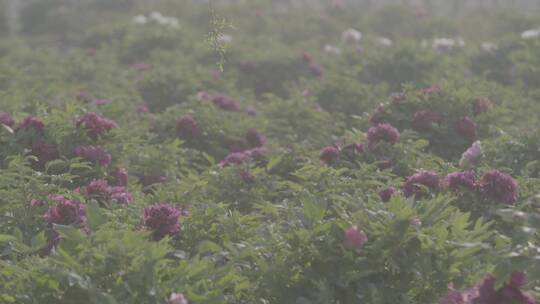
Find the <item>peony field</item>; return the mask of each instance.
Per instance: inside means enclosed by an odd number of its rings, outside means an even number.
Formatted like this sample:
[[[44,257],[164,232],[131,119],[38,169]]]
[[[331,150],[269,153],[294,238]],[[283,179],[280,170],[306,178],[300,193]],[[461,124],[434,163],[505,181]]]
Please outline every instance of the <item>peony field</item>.
[[[389,0],[0,0],[0,304],[529,304],[540,303],[540,4],[533,1]]]

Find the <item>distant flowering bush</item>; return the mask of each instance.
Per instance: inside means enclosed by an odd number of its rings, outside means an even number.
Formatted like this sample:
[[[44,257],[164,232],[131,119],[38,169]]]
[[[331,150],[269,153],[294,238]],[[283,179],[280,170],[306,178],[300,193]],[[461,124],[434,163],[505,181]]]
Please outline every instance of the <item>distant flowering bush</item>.
[[[428,110],[424,110],[420,111],[417,111],[414,115],[414,119],[413,124],[414,128],[420,131],[423,131],[431,129],[433,125],[439,123],[441,120],[441,116],[438,114],[432,111]]]
[[[37,157],[37,161],[32,159],[30,160],[31,166],[34,170],[41,171],[45,170],[45,166],[48,162],[60,158],[59,152],[56,145],[43,142],[37,142],[32,145],[31,149],[30,154]]]
[[[369,146],[373,146],[382,141],[387,143],[394,144],[398,142],[400,138],[400,134],[398,130],[391,125],[387,123],[382,123],[384,124],[379,124],[373,127],[369,128],[367,135]]]
[[[184,296],[183,294],[172,293],[169,298],[167,304],[188,304],[188,302]]]
[[[84,127],[87,131],[87,135],[94,140],[97,140],[101,136],[113,129],[119,126],[113,121],[109,119],[100,116],[94,112],[87,112],[83,117],[79,118],[76,123],[77,127]]]
[[[391,197],[398,191],[395,187],[389,187],[379,191],[379,195],[381,199],[383,202],[387,202],[390,201]]]
[[[166,236],[173,236],[177,234],[180,230],[180,223],[181,211],[173,205],[169,204],[160,204],[158,205],[150,206],[145,208],[143,217],[144,225],[153,231],[152,235],[154,240],[160,240]]]
[[[336,147],[332,146],[328,146],[321,149],[320,154],[320,159],[322,163],[326,165],[330,165],[334,163],[339,157],[340,152],[339,151]]]
[[[111,155],[101,148],[96,146],[88,145],[82,145],[75,148],[74,152],[75,156],[82,158],[90,162],[98,164],[101,166],[107,166],[111,163],[112,157]]]
[[[474,172],[470,171],[464,172],[454,172],[447,175],[444,181],[445,185],[452,190],[457,191],[461,191],[459,190],[466,189],[472,191],[476,190],[476,177]]]
[[[244,152],[233,152],[226,156],[220,163],[220,167],[225,167],[231,165],[239,165],[249,161],[250,159],[250,155]]]
[[[20,125],[19,124],[18,130],[34,130],[35,132],[42,133],[44,130],[45,126],[43,122],[38,118],[34,116],[27,116]]]
[[[61,196],[55,196],[54,199],[57,203],[54,207],[50,207],[44,216],[45,219],[49,225],[55,224],[66,225],[80,225],[86,223],[86,207],[81,203],[77,201],[67,199]]]
[[[531,295],[521,290],[525,283],[525,277],[523,273],[519,272],[513,272],[509,281],[504,285],[497,289],[495,283],[495,278],[490,274],[486,274],[482,280],[472,288],[461,291],[457,290],[450,286],[448,293],[438,302],[441,304],[508,304],[512,303],[521,304],[534,304],[535,302]]]
[[[345,245],[350,248],[357,249],[357,250],[362,248],[368,240],[368,238],[366,234],[356,225],[352,225],[350,228],[345,231]]]
[[[176,132],[177,136],[183,139],[188,140],[193,140],[197,138],[202,134],[202,130],[196,120],[190,115],[186,115],[176,120]]]
[[[488,172],[484,173],[479,183],[479,188],[481,196],[485,201],[490,201],[502,204],[510,205],[514,204],[517,200],[518,196],[518,184],[516,180],[509,175],[501,172],[497,170],[493,170]]]
[[[223,109],[224,110],[234,112],[241,112],[242,110],[240,103],[235,99],[229,96],[221,94],[217,94],[219,95],[210,96],[210,100],[217,106]]]
[[[239,174],[243,182],[250,184],[255,182],[255,177],[252,173],[247,170],[241,170]]]
[[[323,67],[318,64],[313,62],[308,65],[309,72],[310,72],[312,76],[317,77],[322,77],[323,75]]]
[[[256,129],[251,129],[247,130],[245,137],[246,141],[248,144],[250,148],[263,147],[266,143],[266,137],[260,132]]]
[[[120,204],[129,204],[132,200],[132,196],[128,191],[126,187],[120,186],[109,186],[105,180],[93,180],[85,187],[87,198],[95,199],[101,202],[113,201]]]
[[[438,94],[442,93],[442,88],[438,85],[432,85],[430,86],[425,88],[421,90],[422,93],[427,95],[431,95]]]
[[[476,140],[477,138],[477,127],[475,123],[467,116],[465,116],[455,121],[454,126],[455,131],[460,135],[466,139],[472,142]]]
[[[138,104],[135,109],[136,113],[142,114],[145,113],[149,113],[150,111],[147,105],[143,103],[139,104]]]
[[[0,124],[4,124],[4,125],[12,127],[15,123],[15,122],[12,116],[8,113],[4,112],[0,112]]]
[[[491,109],[493,105],[491,101],[486,97],[476,97],[474,100],[473,107],[472,107],[474,115],[479,115],[487,112]]]
[[[123,168],[116,168],[111,174],[114,178],[114,182],[116,186],[124,186],[124,187],[128,185],[128,173],[127,169]]]
[[[407,178],[407,179],[403,186],[403,194],[407,197],[415,196],[416,199],[422,196],[422,192],[420,187],[420,185],[431,189],[435,189],[439,187],[440,182],[439,177],[436,173],[428,171],[421,171],[417,173]]]

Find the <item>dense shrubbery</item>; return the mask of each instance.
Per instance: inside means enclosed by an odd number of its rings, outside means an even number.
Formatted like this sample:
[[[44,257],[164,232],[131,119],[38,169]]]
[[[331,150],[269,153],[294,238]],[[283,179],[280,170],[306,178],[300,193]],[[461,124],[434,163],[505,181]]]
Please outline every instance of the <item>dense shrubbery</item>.
[[[212,38],[226,49],[223,71],[216,62],[221,58],[208,44],[209,7],[173,1],[90,1],[32,2],[22,10],[22,37],[0,42],[0,282],[0,303],[342,303],[531,303],[540,296],[540,228],[539,65],[540,19],[509,13],[485,12],[481,27],[478,20],[450,20],[396,5],[369,12],[356,5],[282,10],[257,0],[243,6],[214,7],[219,14],[226,15],[236,26]],[[0,35],[6,33],[0,18]]]

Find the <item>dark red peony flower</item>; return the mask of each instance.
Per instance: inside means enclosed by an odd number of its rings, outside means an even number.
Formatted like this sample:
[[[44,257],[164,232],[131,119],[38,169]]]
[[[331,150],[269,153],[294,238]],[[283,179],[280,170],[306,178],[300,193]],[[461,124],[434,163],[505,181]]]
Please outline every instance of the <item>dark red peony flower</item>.
[[[387,142],[391,144],[394,144],[398,142],[400,138],[400,134],[398,130],[391,125],[387,123],[383,123],[369,128],[367,136],[369,146],[372,147],[378,143],[382,141]]]
[[[423,111],[418,111],[414,114],[414,118],[413,125],[415,129],[421,131],[425,131],[431,129],[433,125],[438,123],[441,121],[441,117],[439,114],[429,110],[421,110]]]
[[[407,178],[407,179],[403,186],[403,194],[407,197],[415,196],[415,198],[420,198],[422,194],[421,187],[418,186],[423,186],[432,189],[438,188],[440,183],[438,175],[436,173],[427,171],[421,171],[417,173]]]
[[[1,112],[0,113],[0,124],[3,124],[7,126],[12,127],[15,123],[14,119],[13,118],[9,113]]]
[[[329,166],[330,165],[334,163],[339,157],[340,152],[339,151],[336,147],[332,146],[328,146],[321,149],[320,154],[320,159],[322,163]]]
[[[50,144],[42,142],[38,142],[32,145],[30,154],[37,157],[38,161],[30,160],[31,167],[37,171],[41,171],[45,170],[46,164],[50,161],[58,159],[60,156],[56,144]]]
[[[113,121],[109,119],[102,117],[98,115],[94,112],[87,112],[84,116],[77,120],[76,124],[78,128],[82,126],[87,130],[87,135],[94,140],[96,140],[101,136],[107,132],[119,126]]]
[[[252,148],[261,147],[265,145],[266,141],[266,137],[256,129],[253,128],[248,130],[245,136],[246,141],[248,144],[250,148]]]
[[[455,121],[454,126],[455,131],[460,135],[468,140],[472,142],[476,140],[477,138],[477,128],[476,124],[467,116],[465,116]]]
[[[177,120],[176,125],[176,132],[177,136],[183,139],[188,140],[192,140],[198,138],[202,134],[202,130],[196,120],[190,115],[185,115]]]
[[[514,204],[517,200],[518,196],[518,185],[517,181],[507,174],[501,172],[497,170],[491,170],[493,171],[486,172],[479,183],[479,188],[481,196],[484,200],[503,204],[510,205]]]
[[[153,230],[153,240],[160,240],[167,235],[172,236],[176,235],[180,230],[180,223],[181,211],[173,205],[169,204],[161,204],[157,205],[151,206],[145,208],[143,217],[144,225],[152,230]]]
[[[75,156],[79,157],[91,162],[98,164],[102,166],[108,166],[112,159],[111,155],[101,148],[99,147],[89,145],[85,146],[82,145],[75,148],[74,152]]]

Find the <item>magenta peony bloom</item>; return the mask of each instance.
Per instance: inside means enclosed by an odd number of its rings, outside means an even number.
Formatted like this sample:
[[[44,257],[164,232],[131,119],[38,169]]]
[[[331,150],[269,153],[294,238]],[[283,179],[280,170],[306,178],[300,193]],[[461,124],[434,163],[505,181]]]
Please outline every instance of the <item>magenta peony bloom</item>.
[[[152,66],[149,64],[142,62],[138,62],[133,64],[132,65],[131,63],[130,68],[136,71],[141,72],[146,71],[152,69]]]
[[[117,168],[116,170],[112,172],[112,176],[114,177],[116,186],[121,186],[126,187],[128,184],[128,173],[126,169],[124,168]]]
[[[176,125],[176,132],[177,136],[183,139],[188,140],[192,140],[198,138],[202,133],[202,131],[196,120],[190,115],[185,115],[177,120]]]
[[[303,51],[302,54],[302,59],[305,63],[310,64],[314,61],[314,59],[312,55],[308,52],[307,51]]]
[[[108,201],[112,200],[120,204],[127,204],[132,201],[132,197],[125,186],[119,186],[113,187],[108,185],[108,183],[104,180],[92,180],[86,187],[86,195],[88,198],[95,199],[101,201]]]
[[[444,182],[447,187],[455,191],[458,191],[464,188],[473,191],[476,189],[476,177],[474,172],[470,171],[464,172],[454,172],[447,175]]]
[[[31,168],[37,171],[41,171],[45,170],[46,163],[50,161],[58,159],[60,156],[56,144],[50,144],[42,142],[38,142],[32,145],[30,154],[38,158],[38,161],[30,160]]]
[[[93,48],[88,48],[84,49],[84,52],[86,56],[90,57],[94,57],[96,55],[97,51],[97,49]]]
[[[420,131],[423,131],[431,129],[433,125],[438,123],[441,121],[441,117],[439,114],[429,110],[423,110],[421,111],[417,111],[414,115],[414,119],[413,124],[414,128]]]
[[[248,162],[250,159],[250,155],[244,152],[233,152],[226,156],[220,163],[220,167],[225,167],[231,165],[239,165]]]
[[[368,240],[368,238],[366,234],[360,229],[359,229],[357,225],[352,225],[350,228],[345,231],[345,245],[348,247],[356,249],[361,249]]]
[[[239,173],[242,180],[244,182],[248,184],[251,184],[255,182],[255,176],[250,172],[246,170],[243,170]]]
[[[391,125],[387,123],[383,123],[369,128],[367,136],[369,146],[371,147],[375,146],[378,142],[384,141],[389,143],[394,144],[398,142],[400,138],[400,134],[398,130]]]
[[[245,109],[246,114],[250,115],[251,116],[256,116],[257,114],[257,109],[253,106],[249,105],[251,106],[247,106]]]
[[[78,128],[84,125],[85,129],[87,129],[87,134],[91,139],[96,140],[101,136],[112,129],[119,127],[115,122],[109,119],[102,117],[98,115],[94,112],[87,112],[84,116],[77,120],[76,124]]]
[[[253,128],[248,130],[245,136],[246,141],[250,147],[251,148],[261,147],[265,145],[266,141],[266,137],[256,129]]]
[[[42,133],[44,130],[44,123],[38,118],[34,116],[30,116],[26,117],[18,128],[20,130],[28,130],[32,129],[37,132]]]
[[[419,185],[424,186],[431,189],[438,188],[439,186],[439,178],[437,174],[433,172],[425,171],[421,171],[417,173],[407,178],[407,179],[403,186],[403,194],[407,197],[415,196],[415,198],[419,198],[422,194]]]
[[[108,166],[112,159],[111,155],[104,150],[99,147],[89,145],[85,146],[82,145],[75,148],[74,152],[75,156],[79,157],[91,162],[96,163],[102,166]]]
[[[460,135],[470,141],[475,141],[477,138],[477,129],[476,124],[467,116],[465,116],[455,121],[454,126],[455,131]]]
[[[422,93],[428,95],[438,94],[442,93],[442,90],[440,86],[436,85],[432,85],[432,86],[427,87],[421,90]]]
[[[93,102],[93,104],[97,106],[102,106],[110,103],[113,101],[106,99],[95,99]]]
[[[86,206],[77,201],[69,200],[62,197],[56,197],[57,201],[57,205],[49,209],[44,216],[49,225],[55,224],[64,225],[75,225],[84,224],[86,221]]]
[[[265,159],[267,152],[265,148],[263,147],[257,147],[252,149],[244,151],[244,153],[248,155],[249,158],[255,161],[260,161],[264,159]]]
[[[531,295],[522,291],[521,289],[524,284],[524,274],[520,272],[515,272],[511,274],[511,280],[498,289],[495,289],[495,279],[490,273],[486,274],[482,280],[477,285],[470,289],[462,291],[455,290],[451,285],[448,292],[439,302],[441,304],[507,304],[511,303],[522,304],[534,304],[535,302]]]
[[[135,109],[136,113],[142,114],[145,113],[149,113],[150,111],[147,105],[143,103],[139,104],[138,104]]]
[[[153,230],[153,240],[160,240],[167,235],[172,236],[176,235],[180,231],[180,227],[179,220],[181,216],[181,211],[174,206],[170,204],[161,204],[157,205],[151,206],[145,208],[144,211],[143,221],[145,226]]]
[[[323,70],[321,66],[313,62],[311,63],[310,63],[308,67],[311,74],[312,75],[318,78],[322,77],[323,73]]]
[[[146,187],[157,184],[164,183],[166,182],[166,178],[165,176],[157,175],[146,175],[141,178],[141,185],[142,183],[143,187]]]
[[[115,202],[119,204],[127,204],[131,203],[133,199],[132,195],[128,192],[127,188],[122,186],[117,186],[113,187],[108,187],[107,189],[108,195],[108,199]]]
[[[391,99],[392,104],[396,105],[400,104],[406,100],[406,95],[403,93],[392,93],[390,97]]]
[[[13,118],[9,113],[1,112],[0,113],[0,124],[3,124],[7,126],[12,127],[15,123],[14,119]]]
[[[514,204],[517,200],[518,196],[518,182],[509,175],[501,172],[497,170],[491,170],[493,171],[486,172],[479,183],[479,188],[481,196],[484,200],[488,201],[492,201],[503,204],[510,205]]]
[[[397,190],[395,187],[389,187],[379,191],[379,195],[382,201],[384,202],[388,202]]]
[[[474,100],[473,107],[473,111],[474,115],[479,115],[485,113],[490,110],[492,106],[492,102],[486,97],[476,97]]]
[[[320,154],[320,159],[322,163],[328,166],[335,162],[339,157],[339,151],[336,147],[332,146],[328,146],[321,149]]]
[[[89,103],[93,100],[92,96],[88,93],[83,91],[81,91],[77,93],[76,98],[79,102],[88,103]]]
[[[225,95],[219,94],[220,95],[215,95],[210,97],[210,100],[217,106],[218,106],[224,110],[234,112],[241,112],[242,110],[240,103],[235,99],[231,97]]]
[[[109,195],[109,188],[108,183],[104,180],[97,180],[93,179],[86,187],[86,194],[88,198],[91,198],[99,200],[107,200]]]
[[[439,304],[471,304],[473,303],[467,301],[464,294],[460,291],[456,290],[451,286],[448,291],[446,295],[439,301]]]
[[[256,71],[257,69],[257,64],[255,61],[249,60],[244,60],[240,62],[238,67],[241,72],[246,74],[250,74]]]
[[[188,302],[185,298],[183,294],[179,294],[173,293],[170,296],[170,297],[167,303],[168,304],[188,304]]]

